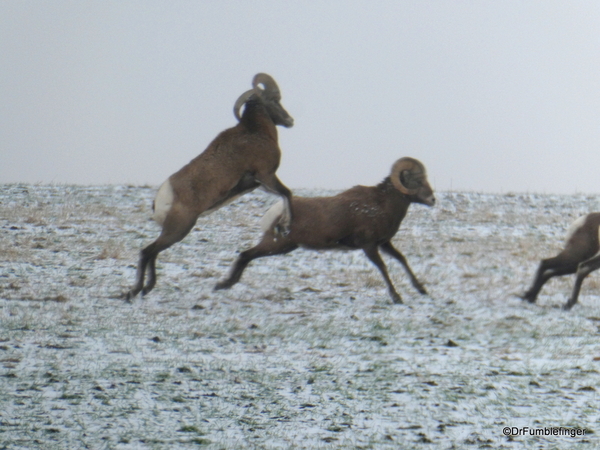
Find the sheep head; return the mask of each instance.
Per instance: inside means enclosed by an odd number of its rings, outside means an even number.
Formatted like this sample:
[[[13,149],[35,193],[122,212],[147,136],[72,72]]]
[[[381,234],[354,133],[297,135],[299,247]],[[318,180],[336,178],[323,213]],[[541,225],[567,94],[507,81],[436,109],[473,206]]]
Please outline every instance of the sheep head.
[[[407,157],[403,157],[393,164],[390,177],[395,188],[405,195],[412,197],[413,201],[431,206],[435,205],[435,199],[432,189],[428,183],[425,166],[419,161],[413,158]]]
[[[280,103],[281,99],[281,93],[275,81],[270,75],[263,73],[259,73],[254,76],[253,83],[253,88],[247,91],[240,96],[235,103],[234,108],[235,117],[240,121],[241,120],[240,111],[241,107],[249,100],[253,97],[261,102],[265,107],[271,119],[275,125],[281,125],[288,128],[293,126],[294,120],[287,112]]]

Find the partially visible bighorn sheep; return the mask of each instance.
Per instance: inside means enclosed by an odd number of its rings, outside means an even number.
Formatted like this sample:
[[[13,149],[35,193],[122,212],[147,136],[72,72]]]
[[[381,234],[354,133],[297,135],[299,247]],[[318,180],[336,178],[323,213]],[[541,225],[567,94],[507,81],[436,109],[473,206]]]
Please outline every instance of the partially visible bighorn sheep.
[[[275,80],[267,74],[259,73],[253,78],[253,88],[240,96],[234,105],[234,113],[239,122],[236,126],[220,133],[209,145],[205,151],[165,181],[158,190],[153,206],[155,219],[162,227],[162,232],[156,240],[141,251],[137,272],[136,284],[126,295],[127,300],[131,300],[141,291],[143,295],[151,291],[156,283],[155,263],[158,254],[184,238],[192,229],[200,215],[206,215],[260,186],[283,197],[285,209],[279,224],[286,233],[292,220],[290,205],[291,192],[277,177],[275,173],[280,163],[280,153],[276,126],[293,127],[293,119],[280,104],[281,95]],[[145,287],[143,281],[147,270],[148,278]],[[239,110],[244,105],[244,113],[240,116]]]
[[[538,268],[532,285],[528,291],[523,294],[522,298],[530,303],[534,303],[543,285],[552,277],[576,273],[576,278],[571,296],[563,307],[564,310],[570,310],[577,302],[582,282],[590,273],[600,268],[600,245],[599,241],[600,225],[600,212],[594,212],[580,218],[573,222],[568,230],[564,249],[555,257],[542,260]]]
[[[389,293],[394,303],[402,303],[401,297],[396,291],[390,279],[385,265],[379,253],[379,249],[398,260],[404,267],[414,287],[422,294],[426,294],[426,290],[412,272],[404,256],[393,246],[391,242],[407,212],[411,203],[421,203],[432,207],[435,202],[433,192],[427,180],[425,166],[415,159],[406,157],[397,161],[392,168],[391,174],[375,187],[356,186],[333,197],[304,198],[294,197],[292,204],[294,219],[288,235],[278,236],[275,228],[282,211],[281,201],[273,206],[264,217],[262,222],[264,234],[260,243],[256,246],[241,253],[235,262],[228,278],[216,285],[215,290],[229,288],[239,281],[244,269],[252,260],[262,257],[288,253],[300,247],[311,249],[361,249],[380,271],[387,285]]]

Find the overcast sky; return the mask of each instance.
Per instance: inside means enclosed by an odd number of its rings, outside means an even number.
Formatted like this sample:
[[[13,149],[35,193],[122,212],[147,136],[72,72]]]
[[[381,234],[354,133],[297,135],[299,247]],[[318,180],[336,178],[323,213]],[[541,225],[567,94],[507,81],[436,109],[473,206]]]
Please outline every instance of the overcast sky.
[[[600,193],[600,1],[297,1],[37,1],[0,1],[0,182],[99,184],[122,183],[157,185],[205,149],[219,132],[236,124],[231,107],[240,94],[250,88],[253,74],[266,71],[277,80],[283,95],[282,103],[295,120],[293,129],[278,129],[282,158],[278,175],[289,188],[347,188],[357,184],[374,185],[386,176],[393,162],[401,156],[414,156],[426,164],[432,184],[438,190],[464,190],[490,192]]]

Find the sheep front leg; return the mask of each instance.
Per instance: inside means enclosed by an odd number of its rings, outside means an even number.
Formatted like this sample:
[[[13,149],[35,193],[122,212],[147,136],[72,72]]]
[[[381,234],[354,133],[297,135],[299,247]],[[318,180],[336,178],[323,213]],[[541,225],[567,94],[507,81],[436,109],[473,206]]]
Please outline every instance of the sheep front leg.
[[[388,288],[388,291],[392,300],[396,304],[403,304],[402,300],[400,296],[396,291],[389,277],[387,269],[378,251],[377,246],[362,248],[365,254],[375,265],[381,273]]]
[[[576,279],[571,296],[567,302],[563,307],[564,310],[569,310],[577,303],[579,294],[583,280],[592,272],[600,268],[600,255],[596,255],[596,256],[579,264],[577,271]]]
[[[393,257],[399,261],[403,266],[409,277],[412,284],[418,292],[424,295],[428,293],[422,284],[416,277],[412,271],[404,255],[400,252],[388,241],[380,246],[381,250],[385,253]]]

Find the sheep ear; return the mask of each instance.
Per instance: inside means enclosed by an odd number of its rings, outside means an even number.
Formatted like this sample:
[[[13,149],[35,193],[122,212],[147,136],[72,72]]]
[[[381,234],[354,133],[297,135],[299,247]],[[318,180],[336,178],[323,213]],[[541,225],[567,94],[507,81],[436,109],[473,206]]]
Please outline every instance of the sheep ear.
[[[394,186],[402,193],[408,195],[415,195],[422,184],[422,180],[425,176],[425,167],[421,162],[413,158],[405,157],[400,159],[393,165],[390,177]]]
[[[420,176],[408,170],[405,170],[400,173],[400,183],[408,189],[418,189],[422,184],[422,180],[421,182]]]
[[[241,107],[249,100],[252,95],[256,94],[256,89],[251,89],[242,94],[236,101],[234,107],[234,114],[238,121],[241,121],[241,117],[240,112]]]

